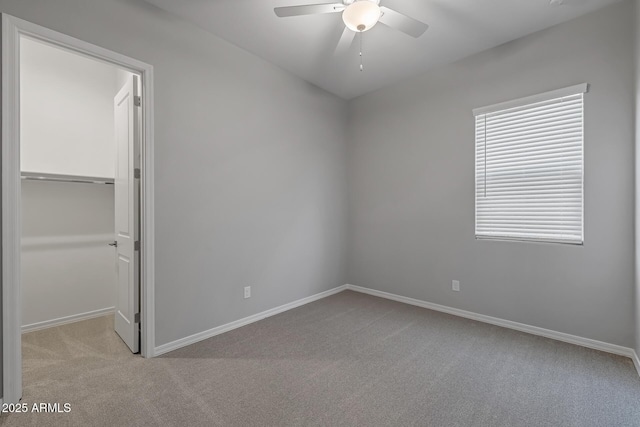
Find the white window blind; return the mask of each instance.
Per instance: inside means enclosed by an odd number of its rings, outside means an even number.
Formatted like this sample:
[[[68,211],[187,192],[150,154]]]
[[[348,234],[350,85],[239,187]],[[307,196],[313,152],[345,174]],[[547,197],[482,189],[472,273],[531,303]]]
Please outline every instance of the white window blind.
[[[587,89],[586,83],[567,88],[474,110],[476,134],[476,224],[475,229],[477,238],[522,240],[583,244],[583,96]]]

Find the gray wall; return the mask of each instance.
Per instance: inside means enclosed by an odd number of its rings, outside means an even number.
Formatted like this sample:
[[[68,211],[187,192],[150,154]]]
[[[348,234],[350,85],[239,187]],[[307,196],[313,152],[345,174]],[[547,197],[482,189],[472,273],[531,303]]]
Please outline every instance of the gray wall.
[[[627,1],[484,52],[350,102],[349,161],[349,224],[348,283],[629,347],[634,345],[634,235],[634,205],[633,114],[634,100],[633,19],[632,2]],[[474,108],[584,82],[592,86],[586,97],[585,160],[585,246],[484,241],[474,240]],[[461,280],[461,292],[451,292],[451,279]]]
[[[154,65],[155,76],[156,319],[156,346],[341,285],[345,283],[345,150],[346,106],[345,102],[220,39],[143,2],[131,0],[28,0],[0,0],[0,11],[70,35]],[[252,286],[252,298],[243,300],[243,286]]]
[[[634,1],[635,9],[634,17],[635,23],[635,102],[635,185],[635,258],[635,329],[636,333],[635,340],[635,351],[640,357],[640,131],[640,30],[640,0]]]

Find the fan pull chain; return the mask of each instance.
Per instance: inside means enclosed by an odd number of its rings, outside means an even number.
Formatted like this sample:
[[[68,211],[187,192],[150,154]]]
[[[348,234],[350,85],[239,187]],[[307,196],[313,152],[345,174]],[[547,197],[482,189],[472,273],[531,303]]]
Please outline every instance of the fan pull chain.
[[[362,73],[363,69],[362,50],[362,42],[363,32],[361,31],[359,32],[360,44],[359,54],[360,58],[360,70]]]

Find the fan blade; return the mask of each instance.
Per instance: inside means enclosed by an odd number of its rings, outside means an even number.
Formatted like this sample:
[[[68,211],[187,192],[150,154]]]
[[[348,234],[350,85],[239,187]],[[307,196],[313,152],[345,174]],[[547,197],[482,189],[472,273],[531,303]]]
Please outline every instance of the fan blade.
[[[416,38],[420,37],[427,29],[428,25],[384,6],[380,7],[382,14],[378,21],[390,27],[405,33]]]
[[[337,44],[335,49],[334,54],[339,55],[347,51],[350,47],[355,37],[356,33],[351,30],[345,26],[342,34]]]
[[[316,14],[333,13],[341,12],[345,9],[345,5],[342,3],[332,3],[330,4],[321,4],[305,5],[282,7],[273,8],[275,13],[278,17],[285,17]]]
[[[549,0],[549,5],[553,7],[564,6],[580,5],[586,3],[586,1],[584,0]]]

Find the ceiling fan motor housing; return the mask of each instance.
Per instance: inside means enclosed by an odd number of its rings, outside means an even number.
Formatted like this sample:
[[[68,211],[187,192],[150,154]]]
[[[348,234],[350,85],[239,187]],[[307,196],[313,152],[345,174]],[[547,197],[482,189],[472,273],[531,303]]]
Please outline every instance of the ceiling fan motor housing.
[[[347,6],[355,2],[360,1],[368,1],[373,2],[379,5],[380,4],[380,0],[343,0],[343,3]]]
[[[381,11],[379,5],[379,0],[355,0],[345,8],[342,15],[345,25],[351,30],[357,32],[363,32],[372,28],[378,21],[381,15]]]

